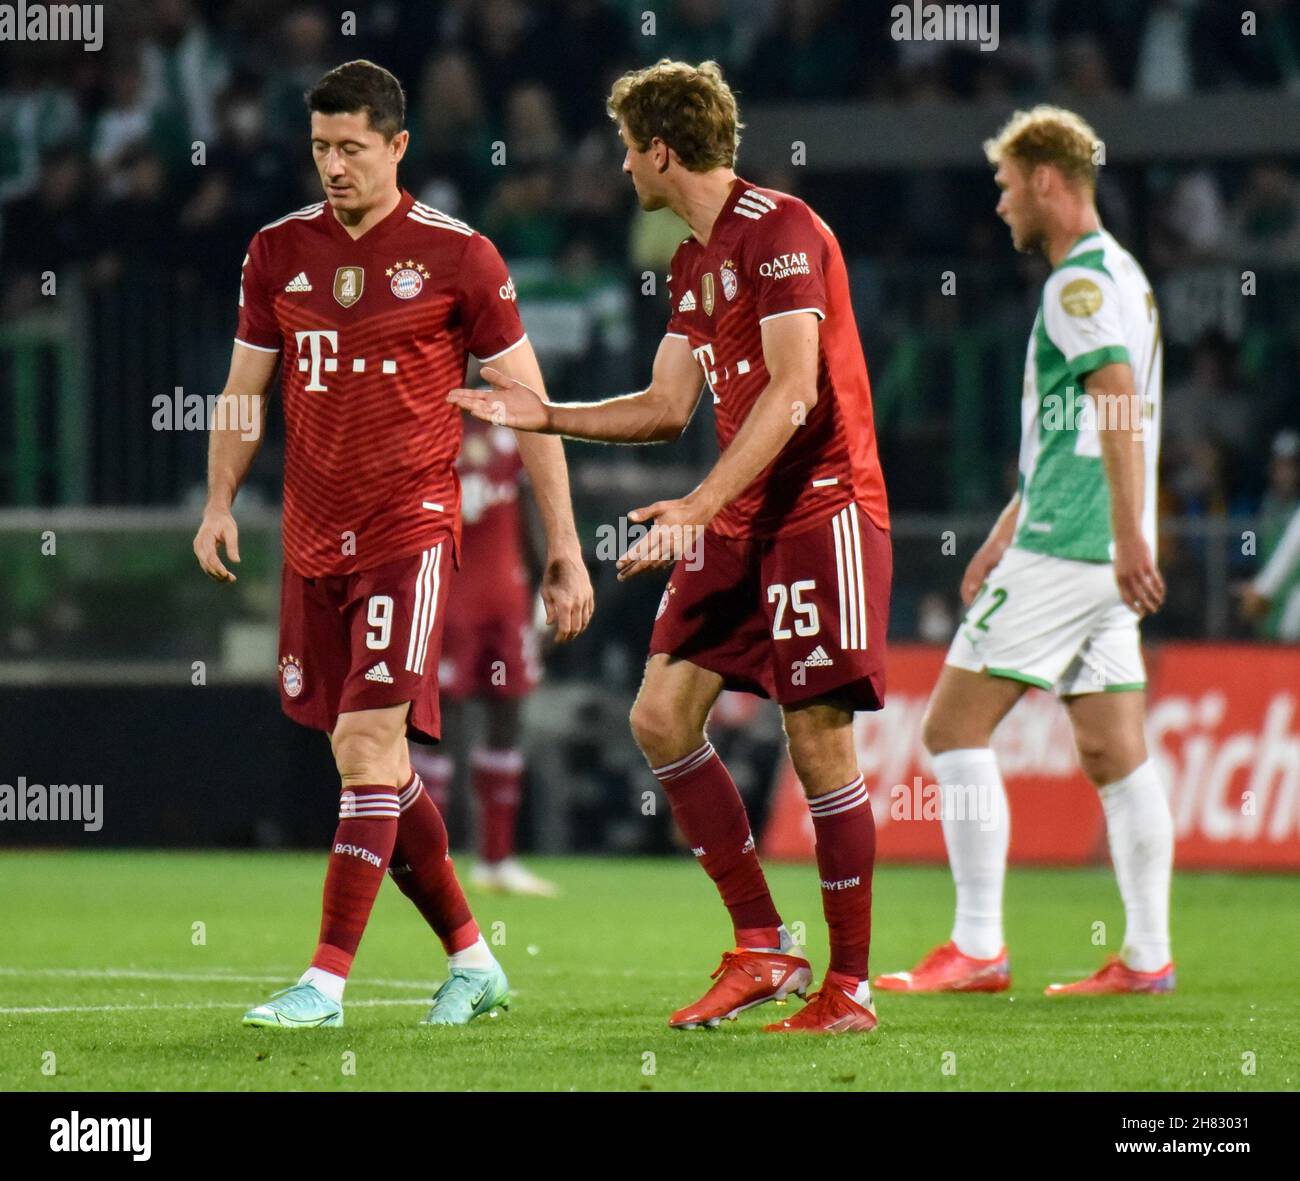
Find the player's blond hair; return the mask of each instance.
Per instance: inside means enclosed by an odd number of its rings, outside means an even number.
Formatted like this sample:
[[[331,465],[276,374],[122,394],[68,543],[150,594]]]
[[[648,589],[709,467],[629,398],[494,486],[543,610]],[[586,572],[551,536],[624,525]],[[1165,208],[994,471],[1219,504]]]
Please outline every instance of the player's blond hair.
[[[986,140],[983,146],[987,159],[996,168],[1003,159],[1013,159],[1029,170],[1041,164],[1056,166],[1068,181],[1095,189],[1101,141],[1088,123],[1074,112],[1056,106],[1041,104],[1028,111],[1017,111],[996,136]]]
[[[664,58],[651,66],[624,74],[615,82],[606,105],[611,118],[626,126],[629,138],[639,151],[645,151],[655,137],[660,139],[674,151],[687,169],[695,173],[734,165],[743,125],[739,120],[736,100],[716,61],[704,61],[697,66]]]

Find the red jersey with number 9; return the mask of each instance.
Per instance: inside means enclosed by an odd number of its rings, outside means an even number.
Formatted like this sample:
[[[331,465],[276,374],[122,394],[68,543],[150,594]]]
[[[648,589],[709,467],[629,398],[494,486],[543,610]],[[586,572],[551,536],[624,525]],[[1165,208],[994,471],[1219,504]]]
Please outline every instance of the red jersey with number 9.
[[[667,332],[687,339],[711,390],[719,446],[727,448],[769,382],[762,349],[762,323],[781,316],[810,312],[820,320],[816,403],[800,414],[800,427],[772,463],[713,520],[711,529],[732,538],[782,536],[801,532],[828,519],[853,500],[883,529],[889,528],[887,499],[878,457],[868,374],[851,305],[847,272],[839,246],[829,227],[800,199],[737,179],[705,246],[692,236],[679,245],[671,264],[669,291],[672,309]]]
[[[404,190],[394,210],[354,240],[323,201],[264,226],[253,238],[243,264],[237,345],[281,354],[286,433],[283,528],[285,561],[299,576],[318,577],[368,570],[429,548],[448,533],[459,543],[460,488],[454,468],[462,437],[462,413],[446,401],[447,392],[464,383],[468,355],[490,361],[522,343],[524,334],[507,268],[492,243],[465,224],[422,204]]]

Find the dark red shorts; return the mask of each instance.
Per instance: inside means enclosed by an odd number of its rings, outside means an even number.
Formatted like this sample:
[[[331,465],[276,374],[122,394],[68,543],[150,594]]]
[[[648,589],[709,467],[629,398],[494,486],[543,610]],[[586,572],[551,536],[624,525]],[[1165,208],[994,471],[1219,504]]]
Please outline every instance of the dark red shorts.
[[[443,642],[439,675],[440,689],[448,699],[461,700],[470,698],[513,699],[525,696],[535,688],[540,677],[539,648],[536,632],[525,612],[514,610],[491,616],[463,618],[458,614],[453,596]]]
[[[424,742],[440,738],[438,672],[448,585],[452,568],[452,543],[449,536],[431,548],[364,572],[305,579],[285,564],[282,575],[279,675],[283,711],[298,723],[332,733],[340,713],[379,708],[411,702],[407,732]]]
[[[649,650],[681,658],[722,675],[727,688],[750,692],[789,705],[832,694],[859,710],[878,710],[884,705],[886,638],[892,570],[892,550],[889,532],[878,528],[860,507],[850,503],[828,520],[804,532],[780,538],[727,539],[707,529],[697,554],[678,561],[662,597]]]

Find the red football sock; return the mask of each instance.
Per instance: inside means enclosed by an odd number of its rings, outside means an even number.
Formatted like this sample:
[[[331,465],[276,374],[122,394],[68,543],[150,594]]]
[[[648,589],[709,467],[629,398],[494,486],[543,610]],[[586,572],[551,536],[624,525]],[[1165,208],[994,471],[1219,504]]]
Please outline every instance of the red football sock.
[[[674,818],[693,852],[716,885],[732,918],[737,946],[779,948],[781,920],[770,894],[757,854],[747,814],[735,783],[708,740],[699,749],[667,765],[652,769],[667,795]]]
[[[520,804],[523,763],[522,754],[516,750],[486,750],[475,752],[471,759],[471,769],[473,788],[480,807],[480,854],[485,863],[494,864],[510,856],[514,851],[516,819]]]
[[[450,756],[442,753],[437,749],[423,744],[411,743],[409,753],[411,767],[420,777],[435,806],[444,817],[448,814],[452,782],[455,774],[455,762]]]
[[[399,806],[395,789],[386,785],[364,785],[341,791],[339,818],[324,885],[322,920],[318,944],[310,965],[346,978],[350,968],[392,853],[398,828]]]
[[[862,775],[845,786],[808,802],[816,834],[816,856],[821,884],[824,913],[829,930],[830,962],[826,980],[852,993],[858,982],[867,978],[871,928],[871,896],[876,837],[875,824]]]
[[[414,904],[437,935],[449,956],[468,947],[479,938],[479,932],[457,878],[449,853],[448,835],[443,820],[418,775],[414,773],[400,796],[400,820],[389,873],[398,887]]]

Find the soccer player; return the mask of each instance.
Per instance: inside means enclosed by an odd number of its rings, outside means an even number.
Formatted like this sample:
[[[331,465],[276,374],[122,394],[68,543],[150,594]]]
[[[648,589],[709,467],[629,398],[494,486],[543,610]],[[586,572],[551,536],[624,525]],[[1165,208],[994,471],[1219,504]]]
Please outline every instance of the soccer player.
[[[878,977],[876,987],[893,992],[1002,991],[1011,985],[1002,925],[1002,899],[1009,831],[1007,802],[991,740],[996,727],[1031,685],[1056,693],[1069,713],[1082,768],[1100,792],[1127,924],[1121,952],[1084,981],[1048,986],[1049,995],[1172,991],[1175,981],[1167,924],[1173,841],[1167,793],[1144,740],[1145,675],[1138,620],[1161,607],[1165,588],[1156,564],[1156,486],[1162,386],[1160,326],[1152,290],[1138,262],[1101,226],[1095,203],[1097,137],[1091,127],[1068,110],[1043,105],[1015,115],[985,149],[1001,194],[996,208],[1020,252],[1041,252],[1052,266],[1029,342],[1023,389],[1019,489],[964,572],[960,592],[967,607],[929,705],[922,735],[941,789],[943,831],[956,886],[956,917],[950,941],[934,949],[911,971]]]
[[[693,415],[704,381],[710,390],[722,455],[703,481],[687,495],[636,510],[628,518],[651,527],[618,561],[621,579],[674,565],[658,611],[645,676],[630,717],[634,736],[669,799],[675,820],[730,911],[736,947],[724,953],[712,988],[669,1018],[675,1028],[711,1027],[749,1007],[807,992],[813,975],[805,954],[794,945],[769,892],[741,797],[703,730],[711,708],[724,686],[776,699],[782,708],[791,758],[809,799],[830,949],[829,971],[806,1006],[768,1031],[867,1032],[877,1024],[867,980],[875,826],[858,764],[852,725],[855,709],[880,709],[884,695],[885,637],[892,564],[886,496],[876,449],[870,390],[840,248],[829,227],[800,199],[744,181],[734,172],[739,126],[734,96],[713,61],[697,66],[665,60],[618,80],[607,104],[626,150],[624,165],[643,209],[673,208],[692,229],[670,264],[670,319],[646,389],[597,403],[550,405],[524,382],[485,369],[492,390],[452,392],[452,399],[477,416],[514,427],[591,440],[645,443],[677,439]]]
[[[514,855],[516,822],[522,794],[523,756],[519,748],[521,703],[538,683],[540,673],[527,558],[531,555],[529,521],[521,510],[520,483],[523,470],[514,432],[467,418],[457,469],[461,483],[462,567],[453,581],[439,673],[444,712],[459,720],[464,702],[480,701],[485,709],[486,741],[470,755],[472,786],[479,805],[479,860],[471,872],[471,883],[482,889],[542,897],[555,896],[558,887],[528,870]],[[454,773],[453,759],[434,748],[411,742],[410,760],[444,816]]]
[[[448,856],[446,827],[407,758],[407,732],[435,741],[440,735],[437,671],[448,587],[459,544],[459,491],[453,465],[461,440],[461,417],[446,401],[446,391],[463,382],[470,353],[535,386],[542,378],[519,319],[508,270],[490,242],[464,224],[414,200],[397,182],[397,168],[409,144],[402,87],[389,72],[365,60],[332,69],[307,95],[313,154],[326,199],[275,220],[255,234],[243,264],[237,337],[210,444],[208,501],[193,547],[203,570],[218,581],[236,580],[217,552],[238,563],[238,533],[230,507],[261,441],[242,436],[230,405],[264,396],[280,359],[286,429],[279,673],[282,707],[296,722],[328,732],[341,783],[338,826],[328,859],[319,942],[300,982],[247,1013],[244,1024],[290,1028],[342,1025],[344,984],[386,869],[433,929],[449,955],[449,978],[438,991],[426,1022],[458,1025],[507,1002],[508,981],[476,927]],[[573,525],[562,446],[557,440],[520,440],[546,531],[550,555],[540,591],[562,642],[583,631],[592,609],[592,594]]]

